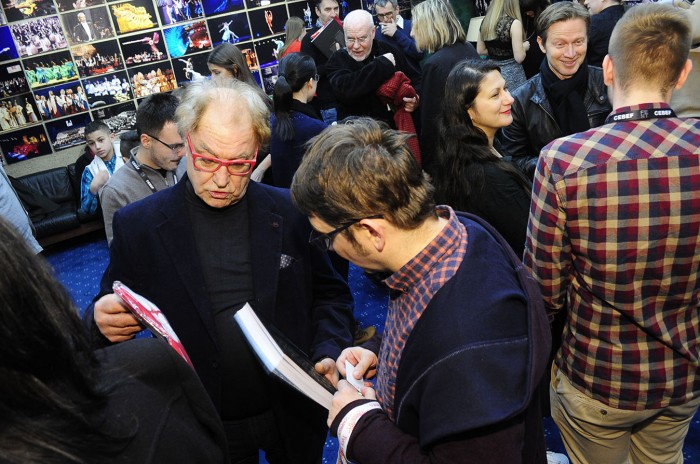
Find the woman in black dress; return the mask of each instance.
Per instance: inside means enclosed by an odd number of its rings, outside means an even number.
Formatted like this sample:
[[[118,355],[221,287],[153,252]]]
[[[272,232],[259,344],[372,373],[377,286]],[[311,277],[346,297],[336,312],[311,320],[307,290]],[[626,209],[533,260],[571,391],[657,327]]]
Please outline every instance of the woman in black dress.
[[[457,64],[447,78],[442,112],[440,116],[440,129],[433,174],[437,202],[450,205],[457,210],[473,213],[488,221],[509,243],[518,256],[522,256],[525,240],[530,201],[531,186],[517,168],[500,153],[495,145],[497,130],[512,123],[511,106],[514,101],[507,89],[499,68],[495,63],[481,60],[466,60]]]

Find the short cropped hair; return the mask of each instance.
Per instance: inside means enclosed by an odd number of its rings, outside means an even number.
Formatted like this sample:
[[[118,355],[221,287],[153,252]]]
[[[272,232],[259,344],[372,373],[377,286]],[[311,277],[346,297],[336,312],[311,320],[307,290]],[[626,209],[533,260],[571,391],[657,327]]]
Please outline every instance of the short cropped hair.
[[[84,132],[84,136],[91,134],[98,131],[103,131],[111,135],[111,130],[107,124],[102,121],[97,120],[89,123],[85,128]]]
[[[387,4],[390,4],[390,8],[395,9],[398,5],[398,0],[375,0],[374,5],[376,9],[377,6],[382,7],[387,7]]]
[[[644,4],[633,7],[625,13],[614,29],[609,44],[609,55],[614,65],[615,83],[623,90],[635,84],[647,87],[654,86],[664,94],[675,86],[688,58],[692,40],[691,26],[684,13],[670,5],[656,4]]]
[[[176,113],[176,118],[180,134],[183,138],[189,133],[196,131],[203,115],[210,105],[217,105],[235,108],[234,117],[243,111],[247,111],[250,113],[255,139],[259,147],[267,145],[270,137],[269,116],[270,116],[268,106],[264,99],[256,89],[246,83],[236,80],[203,80],[189,84],[181,96],[181,102]]]
[[[316,217],[331,225],[337,226],[359,218],[364,218],[380,214],[389,222],[401,229],[410,230],[420,226],[427,218],[435,216],[433,193],[434,189],[417,163],[407,144],[408,134],[389,129],[386,125],[369,118],[357,118],[328,128],[309,142],[309,147],[294,177],[291,188],[292,199],[299,210],[308,217]]]
[[[148,96],[139,104],[136,114],[136,128],[138,135],[147,134],[157,135],[162,130],[166,123],[175,121],[175,112],[178,105],[178,99],[174,95],[167,93],[157,93]]]
[[[125,132],[119,135],[120,143],[120,153],[123,158],[130,158],[131,154],[131,150],[136,147],[140,145],[140,139],[136,130],[130,130]]]
[[[542,13],[538,16],[536,24],[537,34],[542,40],[543,44],[546,43],[548,30],[554,23],[576,19],[581,19],[585,20],[587,32],[590,27],[590,14],[586,8],[576,1],[561,1],[550,5],[542,11]]]
[[[418,49],[432,53],[446,46],[452,45],[459,42],[462,43],[466,42],[466,34],[453,9],[448,0],[427,0],[414,6],[412,10],[412,30],[416,43]]]

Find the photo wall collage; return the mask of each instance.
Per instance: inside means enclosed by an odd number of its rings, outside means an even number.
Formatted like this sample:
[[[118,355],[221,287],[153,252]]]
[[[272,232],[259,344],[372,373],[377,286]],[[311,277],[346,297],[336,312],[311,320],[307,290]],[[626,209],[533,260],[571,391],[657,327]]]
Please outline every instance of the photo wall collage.
[[[277,75],[276,51],[284,41],[284,26],[290,15],[302,18],[308,27],[314,26],[317,18],[311,0],[43,0],[0,0],[0,147],[5,163],[9,164],[55,152],[84,142],[84,127],[93,120],[104,120],[114,133],[133,127],[137,105],[145,97],[153,93],[171,91],[200,76],[208,76],[207,57],[212,48],[224,42],[236,44],[242,51],[259,85],[270,95]],[[341,18],[351,10],[363,8],[373,11],[373,0],[340,0]]]

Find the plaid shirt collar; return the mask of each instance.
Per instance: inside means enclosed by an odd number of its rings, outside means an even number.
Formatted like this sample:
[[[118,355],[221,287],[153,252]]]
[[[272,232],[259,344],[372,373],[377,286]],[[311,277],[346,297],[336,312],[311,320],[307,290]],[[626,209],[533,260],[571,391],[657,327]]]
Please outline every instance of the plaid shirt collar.
[[[461,224],[458,220],[452,208],[446,205],[436,206],[436,212],[439,216],[448,220],[447,224],[428,246],[415,256],[400,269],[383,281],[393,291],[397,291],[403,293],[407,293],[424,278],[427,273],[440,263],[444,255],[452,252],[459,243],[460,237],[460,230]]]

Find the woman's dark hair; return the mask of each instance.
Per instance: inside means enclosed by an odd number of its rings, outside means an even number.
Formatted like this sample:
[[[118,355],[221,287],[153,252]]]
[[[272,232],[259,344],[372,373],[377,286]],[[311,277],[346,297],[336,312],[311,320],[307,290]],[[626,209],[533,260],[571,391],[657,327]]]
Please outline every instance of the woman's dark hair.
[[[289,141],[293,139],[294,135],[294,128],[290,116],[293,99],[293,93],[301,90],[306,83],[311,79],[315,78],[317,71],[314,61],[311,57],[298,53],[292,53],[282,58],[279,64],[279,75],[273,91],[273,103],[276,122],[273,135],[284,141]]]
[[[222,43],[213,49],[210,53],[207,59],[207,63],[217,65],[229,71],[236,79],[247,83],[255,87],[259,87],[248,67],[245,57],[238,47],[229,43]]]
[[[450,73],[447,78],[439,128],[440,134],[433,171],[433,180],[436,190],[435,196],[437,204],[447,204],[460,211],[474,211],[485,182],[485,167],[487,163],[492,163],[515,177],[524,189],[529,191],[531,187],[520,171],[509,162],[495,156],[485,133],[473,124],[468,112],[479,92],[481,83],[487,74],[501,69],[494,63],[486,60],[466,60],[457,64]]]
[[[79,463],[98,462],[100,457],[117,453],[135,433],[135,423],[122,427],[119,423],[105,436],[89,419],[106,404],[106,395],[100,386],[96,359],[90,347],[86,331],[75,308],[65,290],[54,278],[43,258],[34,255],[8,222],[0,218],[0,261],[4,264],[0,276],[0,412],[0,460],[4,463]]]

